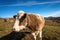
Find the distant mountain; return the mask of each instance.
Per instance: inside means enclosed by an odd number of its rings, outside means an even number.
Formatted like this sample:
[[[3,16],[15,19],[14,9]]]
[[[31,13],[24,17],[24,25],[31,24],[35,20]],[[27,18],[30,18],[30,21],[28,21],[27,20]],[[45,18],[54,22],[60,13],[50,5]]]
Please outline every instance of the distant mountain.
[[[60,17],[45,17],[45,19],[50,20],[57,21],[55,22],[60,22]]]

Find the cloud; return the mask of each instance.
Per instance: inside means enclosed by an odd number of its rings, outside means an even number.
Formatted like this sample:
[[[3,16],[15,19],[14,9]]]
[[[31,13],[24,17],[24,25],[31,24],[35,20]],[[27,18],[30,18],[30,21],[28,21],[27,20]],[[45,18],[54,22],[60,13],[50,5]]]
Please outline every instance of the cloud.
[[[43,2],[31,1],[27,1],[29,2],[18,3],[14,4],[4,5],[0,5],[1,6],[29,6],[36,5],[47,4],[51,4],[60,3],[60,1],[53,1],[47,2]]]
[[[53,12],[49,15],[48,16],[56,17],[60,17],[60,9],[59,11]]]
[[[49,4],[56,3],[60,3],[60,1],[51,1],[53,2],[48,2],[36,3],[39,4]]]

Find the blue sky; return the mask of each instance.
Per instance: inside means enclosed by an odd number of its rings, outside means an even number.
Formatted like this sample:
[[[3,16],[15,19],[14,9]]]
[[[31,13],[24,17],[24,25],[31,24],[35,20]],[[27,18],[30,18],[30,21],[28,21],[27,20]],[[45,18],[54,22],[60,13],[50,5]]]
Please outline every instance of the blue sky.
[[[0,17],[4,17],[2,18],[9,17],[13,17],[13,15],[17,14],[19,10],[22,10],[28,13],[39,14],[45,17],[52,16],[56,16],[54,17],[59,16],[60,16],[60,0],[0,0]]]

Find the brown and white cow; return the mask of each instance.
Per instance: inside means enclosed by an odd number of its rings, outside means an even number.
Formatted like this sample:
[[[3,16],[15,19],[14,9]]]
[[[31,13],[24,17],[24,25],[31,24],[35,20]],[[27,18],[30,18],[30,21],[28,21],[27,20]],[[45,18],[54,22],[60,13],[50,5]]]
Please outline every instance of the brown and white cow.
[[[27,14],[23,11],[19,11],[17,16],[16,17],[15,23],[13,27],[13,31],[19,32],[21,30],[25,28],[29,28],[31,30],[31,34],[34,36],[35,40],[36,40],[36,36],[39,34],[40,34],[40,38],[42,38],[42,29],[44,26],[45,22],[44,17],[40,16],[41,15],[31,14]]]

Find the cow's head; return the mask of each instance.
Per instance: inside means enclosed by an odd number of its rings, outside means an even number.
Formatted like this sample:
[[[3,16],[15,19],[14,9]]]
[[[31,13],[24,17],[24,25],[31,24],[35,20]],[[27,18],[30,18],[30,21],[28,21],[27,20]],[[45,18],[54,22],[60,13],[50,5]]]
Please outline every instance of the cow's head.
[[[13,27],[13,31],[19,32],[21,30],[25,28],[26,28],[27,22],[27,17],[26,19],[27,14],[23,11],[19,11],[17,15],[14,16],[15,20],[14,26]]]

